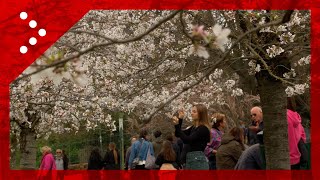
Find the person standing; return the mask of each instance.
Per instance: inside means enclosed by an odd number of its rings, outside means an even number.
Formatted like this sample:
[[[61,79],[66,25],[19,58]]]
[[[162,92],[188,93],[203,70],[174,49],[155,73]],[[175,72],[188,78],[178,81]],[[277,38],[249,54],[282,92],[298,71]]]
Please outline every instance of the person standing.
[[[131,146],[127,149],[126,153],[125,164],[125,169],[128,170],[129,169],[128,166],[129,159],[131,151],[132,146],[133,144],[137,139],[136,135],[135,137],[134,135],[131,139]]]
[[[288,133],[288,140],[290,157],[290,161],[291,169],[296,170],[298,170],[303,166],[308,163],[308,154],[307,150],[305,146],[306,138],[305,130],[301,124],[301,116],[296,111],[296,105],[294,100],[291,96],[291,98],[287,98],[287,111]],[[300,150],[299,148],[300,145]]]
[[[216,156],[217,150],[221,143],[221,138],[224,132],[224,128],[226,127],[226,119],[224,114],[218,113],[214,113],[212,116],[213,119],[211,131],[211,141],[207,145],[204,152],[209,161],[209,169],[211,170],[215,170],[216,168]]]
[[[186,156],[186,169],[197,170],[208,170],[209,168],[208,160],[203,152],[206,146],[210,141],[210,128],[208,118],[208,114],[207,107],[202,104],[198,104],[193,106],[191,110],[191,114],[193,126],[186,130],[182,131],[181,128],[184,115],[184,111],[182,110],[179,111],[179,117],[174,116],[173,121],[175,125],[175,136],[180,137],[183,142],[190,145],[190,150]]]
[[[90,156],[88,162],[88,170],[100,170],[102,169],[104,164],[103,163],[102,157],[100,153],[100,151],[98,147],[94,147],[90,154]],[[89,179],[101,180],[101,177],[99,172],[89,171],[88,172]]]
[[[96,147],[91,151],[90,156],[88,162],[88,170],[101,170],[103,167],[103,163],[102,156],[101,156],[99,148]]]
[[[51,152],[51,148],[47,146],[43,146],[41,149],[42,157],[40,167],[39,169],[44,171],[40,171],[39,178],[40,179],[51,179],[52,177],[52,170],[56,170],[56,166],[54,158]]]
[[[260,107],[256,106],[252,108],[250,112],[251,112],[251,116],[252,122],[248,129],[248,144],[250,145],[257,144],[258,142],[257,133],[263,130],[264,125],[263,124],[263,116],[262,109]]]
[[[221,144],[217,151],[216,155],[217,169],[234,169],[235,166],[237,162],[245,148],[244,147],[243,140],[244,142],[244,136],[243,129],[238,127],[235,127],[231,129],[229,133],[223,135],[221,140]]]
[[[61,179],[62,180],[64,177],[64,163],[62,151],[61,149],[57,149],[56,152],[55,158],[56,170],[60,170],[58,171],[57,172],[57,179]]]
[[[148,133],[146,129],[144,128],[143,127],[140,131],[139,136],[139,140],[133,143],[128,163],[128,170],[133,170],[131,169],[140,170],[146,170],[145,166],[148,152],[149,150],[150,155],[154,156],[154,152],[152,144],[148,139],[147,137]],[[137,160],[137,162],[134,162],[134,160]]]
[[[109,143],[108,147],[108,151],[106,153],[104,157],[104,161],[105,165],[104,169],[109,170],[113,170],[120,169],[120,164],[119,166],[120,158],[119,153],[114,142],[110,142],[112,143]]]
[[[64,170],[64,164],[62,155],[62,151],[61,149],[57,149],[56,152],[55,158],[56,170]]]
[[[155,162],[160,168],[160,170],[175,170],[179,169],[179,167],[177,161],[177,157],[172,145],[172,142],[165,140],[162,145],[162,147],[160,153],[159,153]]]
[[[154,139],[152,143],[155,155],[155,157],[157,157],[161,149],[162,143],[161,135],[162,135],[161,131],[158,130],[153,133],[154,137]]]

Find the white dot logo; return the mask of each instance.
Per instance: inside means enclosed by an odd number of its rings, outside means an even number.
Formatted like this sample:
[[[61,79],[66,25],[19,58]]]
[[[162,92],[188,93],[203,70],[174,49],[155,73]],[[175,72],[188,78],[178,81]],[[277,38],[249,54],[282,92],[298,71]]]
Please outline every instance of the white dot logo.
[[[29,25],[31,28],[35,28],[37,26],[37,22],[35,20],[31,20],[29,23]]]
[[[33,37],[32,36],[29,40],[30,45],[35,45],[37,43],[37,39]]]
[[[21,46],[20,48],[20,52],[23,54],[27,53],[28,49],[26,46]]]
[[[39,36],[43,37],[44,36],[46,35],[46,30],[44,29],[40,29],[38,32]]]
[[[32,20],[30,21],[29,22],[29,27],[33,29],[37,27],[37,21],[33,20]],[[33,37],[32,37],[30,38],[29,39],[29,44],[33,46],[37,44],[37,38]],[[27,12],[20,12],[20,18],[21,20],[25,20],[29,17],[28,16]],[[22,46],[20,47],[20,51],[22,54],[26,54],[28,50],[28,47],[26,46]],[[38,32],[39,36],[42,37],[46,35],[46,30],[42,28],[43,29],[39,29]]]
[[[26,12],[21,12],[20,14],[20,18],[23,20],[27,19],[28,15]]]

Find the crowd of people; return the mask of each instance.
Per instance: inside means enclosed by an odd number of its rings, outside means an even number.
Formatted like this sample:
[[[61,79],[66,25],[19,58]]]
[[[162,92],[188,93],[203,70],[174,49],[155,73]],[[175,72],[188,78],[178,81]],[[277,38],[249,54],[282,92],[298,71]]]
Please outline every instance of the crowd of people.
[[[160,130],[153,133],[154,138],[151,138],[146,128],[141,129],[138,136],[131,137],[131,146],[126,150],[125,157],[125,170],[145,170],[149,169],[168,170],[179,170],[183,169],[192,170],[210,170],[229,169],[242,170],[246,169],[255,170],[260,170],[265,169],[265,160],[263,150],[263,113],[261,107],[255,106],[250,110],[251,118],[251,124],[246,128],[244,121],[240,122],[239,126],[231,128],[227,131],[227,122],[226,115],[219,113],[214,113],[209,116],[208,110],[206,106],[202,104],[195,104],[191,110],[192,126],[182,130],[182,126],[185,116],[184,110],[179,110],[172,118],[174,125],[175,133],[163,138]],[[301,117],[295,110],[295,102],[290,98],[288,98],[287,114],[288,128],[288,137],[291,169],[299,169],[307,161],[305,147],[303,147],[306,140],[304,129],[301,124]],[[115,144],[111,142],[108,147],[108,150],[103,158],[101,155],[99,148],[94,148],[91,152],[88,162],[88,170],[113,170],[120,169],[120,156]],[[65,170],[68,166],[68,159],[61,149],[57,149],[55,158],[51,153],[51,149],[46,146],[42,148],[43,156],[41,162],[40,169],[50,169]]]

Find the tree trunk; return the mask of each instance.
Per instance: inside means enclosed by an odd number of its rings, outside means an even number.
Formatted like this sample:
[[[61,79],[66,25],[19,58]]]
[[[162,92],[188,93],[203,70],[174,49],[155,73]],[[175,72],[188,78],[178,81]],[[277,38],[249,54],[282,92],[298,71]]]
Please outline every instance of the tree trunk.
[[[285,92],[285,88],[281,82],[277,81],[272,81],[269,79],[262,78],[258,80],[259,84],[259,89],[262,106],[263,111],[264,131],[263,130],[264,138],[265,149],[266,165],[266,169],[290,169],[290,160],[288,142],[288,129],[286,111],[287,98]]]
[[[12,169],[16,169],[17,167],[17,151],[18,147],[17,149],[18,145],[17,138],[16,134],[12,134],[11,136],[10,134],[10,167]],[[12,150],[13,148],[13,151],[11,151]]]
[[[21,156],[20,165],[20,169],[26,170],[27,169],[35,169],[36,167],[36,155],[37,151],[36,142],[36,136],[34,131],[33,131],[29,128],[22,128],[22,130],[20,136],[20,146]]]

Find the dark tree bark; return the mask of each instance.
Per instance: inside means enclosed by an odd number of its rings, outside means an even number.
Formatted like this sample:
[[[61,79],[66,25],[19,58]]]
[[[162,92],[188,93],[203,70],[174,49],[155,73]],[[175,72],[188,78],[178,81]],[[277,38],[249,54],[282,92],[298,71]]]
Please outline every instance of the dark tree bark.
[[[266,159],[266,169],[290,169],[290,162],[288,144],[288,132],[286,110],[286,99],[285,88],[281,82],[273,82],[269,80],[265,79],[259,79],[259,89],[263,112],[264,129],[263,134],[264,132],[265,155]]]
[[[20,150],[21,152],[20,169],[26,170],[24,169],[35,169],[36,167],[36,155],[37,151],[36,140],[36,135],[34,131],[31,130],[33,129],[27,128],[22,128],[22,130],[20,136]]]

